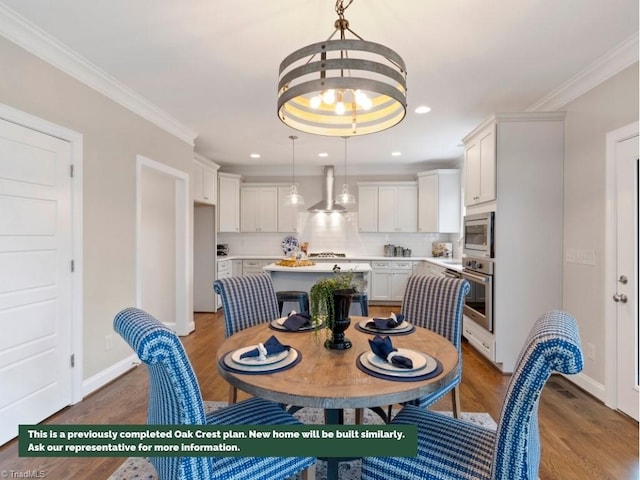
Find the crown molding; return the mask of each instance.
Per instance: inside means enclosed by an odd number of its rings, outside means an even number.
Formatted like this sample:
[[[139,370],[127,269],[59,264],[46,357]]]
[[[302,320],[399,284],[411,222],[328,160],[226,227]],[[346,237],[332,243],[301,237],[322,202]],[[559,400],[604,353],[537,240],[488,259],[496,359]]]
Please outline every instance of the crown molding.
[[[197,133],[182,124],[176,119],[91,63],[83,57],[0,2],[0,35],[86,85],[90,87],[171,134],[193,146]]]
[[[635,34],[580,72],[528,108],[527,111],[553,111],[559,109],[638,61],[639,40],[638,31]]]

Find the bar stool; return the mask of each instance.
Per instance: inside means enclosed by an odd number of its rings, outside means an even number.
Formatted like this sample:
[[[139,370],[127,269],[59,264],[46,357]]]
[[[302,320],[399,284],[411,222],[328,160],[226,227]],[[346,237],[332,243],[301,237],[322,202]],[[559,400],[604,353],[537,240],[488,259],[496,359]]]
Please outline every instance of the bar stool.
[[[280,315],[282,315],[284,304],[286,302],[297,302],[299,305],[299,312],[309,312],[309,298],[307,292],[301,291],[277,291],[276,294],[280,312]]]
[[[365,317],[369,316],[368,307],[368,298],[367,293],[357,293],[352,296],[352,303],[359,303],[361,310],[361,316]]]

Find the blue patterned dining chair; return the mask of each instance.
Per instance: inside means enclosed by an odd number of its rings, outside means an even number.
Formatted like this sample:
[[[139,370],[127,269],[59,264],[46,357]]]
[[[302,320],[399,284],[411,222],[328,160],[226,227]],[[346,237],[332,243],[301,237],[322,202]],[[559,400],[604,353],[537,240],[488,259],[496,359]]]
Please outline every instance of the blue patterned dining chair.
[[[265,273],[219,279],[213,282],[214,292],[220,295],[222,304],[225,324],[225,336],[228,337],[241,330],[263,323],[269,322],[280,317],[280,313],[277,298],[270,275]],[[237,388],[230,385],[229,404],[237,402]]]
[[[131,347],[148,368],[149,378],[149,393],[147,425],[298,425],[301,423],[275,403],[257,398],[252,398],[218,410],[206,415],[198,382],[182,344],[174,332],[144,311],[134,308],[128,308],[115,315],[114,328]],[[307,468],[315,464],[315,459],[310,457],[199,457],[150,457],[151,461],[161,480],[259,479],[268,480],[287,478],[303,470],[303,479],[306,475]]]
[[[561,311],[553,311],[545,314],[536,321],[521,352],[506,392],[496,432],[483,427],[411,405],[405,406],[393,420],[391,424],[412,424],[418,426],[418,457],[372,457],[363,459],[362,470],[362,480],[455,479],[494,480],[537,480],[540,460],[540,441],[538,427],[538,410],[540,394],[551,373],[576,374],[583,369],[583,360],[577,326],[573,317]]]
[[[425,328],[446,338],[458,349],[458,365],[455,377],[440,389],[428,395],[410,403],[422,407],[427,407],[435,403],[447,393],[451,391],[454,417],[458,417],[461,411],[459,389],[462,373],[462,360],[461,337],[464,299],[470,289],[470,285],[466,280],[426,275],[414,275],[409,278],[403,298],[402,311],[406,320],[417,326]]]

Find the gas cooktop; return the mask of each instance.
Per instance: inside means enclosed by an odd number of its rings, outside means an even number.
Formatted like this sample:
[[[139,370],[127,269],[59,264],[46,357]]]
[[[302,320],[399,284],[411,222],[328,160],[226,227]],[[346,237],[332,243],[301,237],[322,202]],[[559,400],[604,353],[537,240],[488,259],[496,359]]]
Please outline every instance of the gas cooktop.
[[[328,252],[317,252],[313,253],[309,253],[308,256],[310,258],[345,258],[346,254],[344,253]]]

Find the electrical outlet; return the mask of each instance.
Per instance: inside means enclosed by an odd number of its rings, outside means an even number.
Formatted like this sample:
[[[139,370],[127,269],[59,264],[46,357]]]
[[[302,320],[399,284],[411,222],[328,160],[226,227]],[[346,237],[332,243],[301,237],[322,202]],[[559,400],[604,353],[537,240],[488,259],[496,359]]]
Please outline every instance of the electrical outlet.
[[[586,354],[587,358],[595,361],[595,345],[592,343],[587,343]]]
[[[107,334],[105,337],[105,349],[108,351],[112,349],[113,347],[113,334]]]

